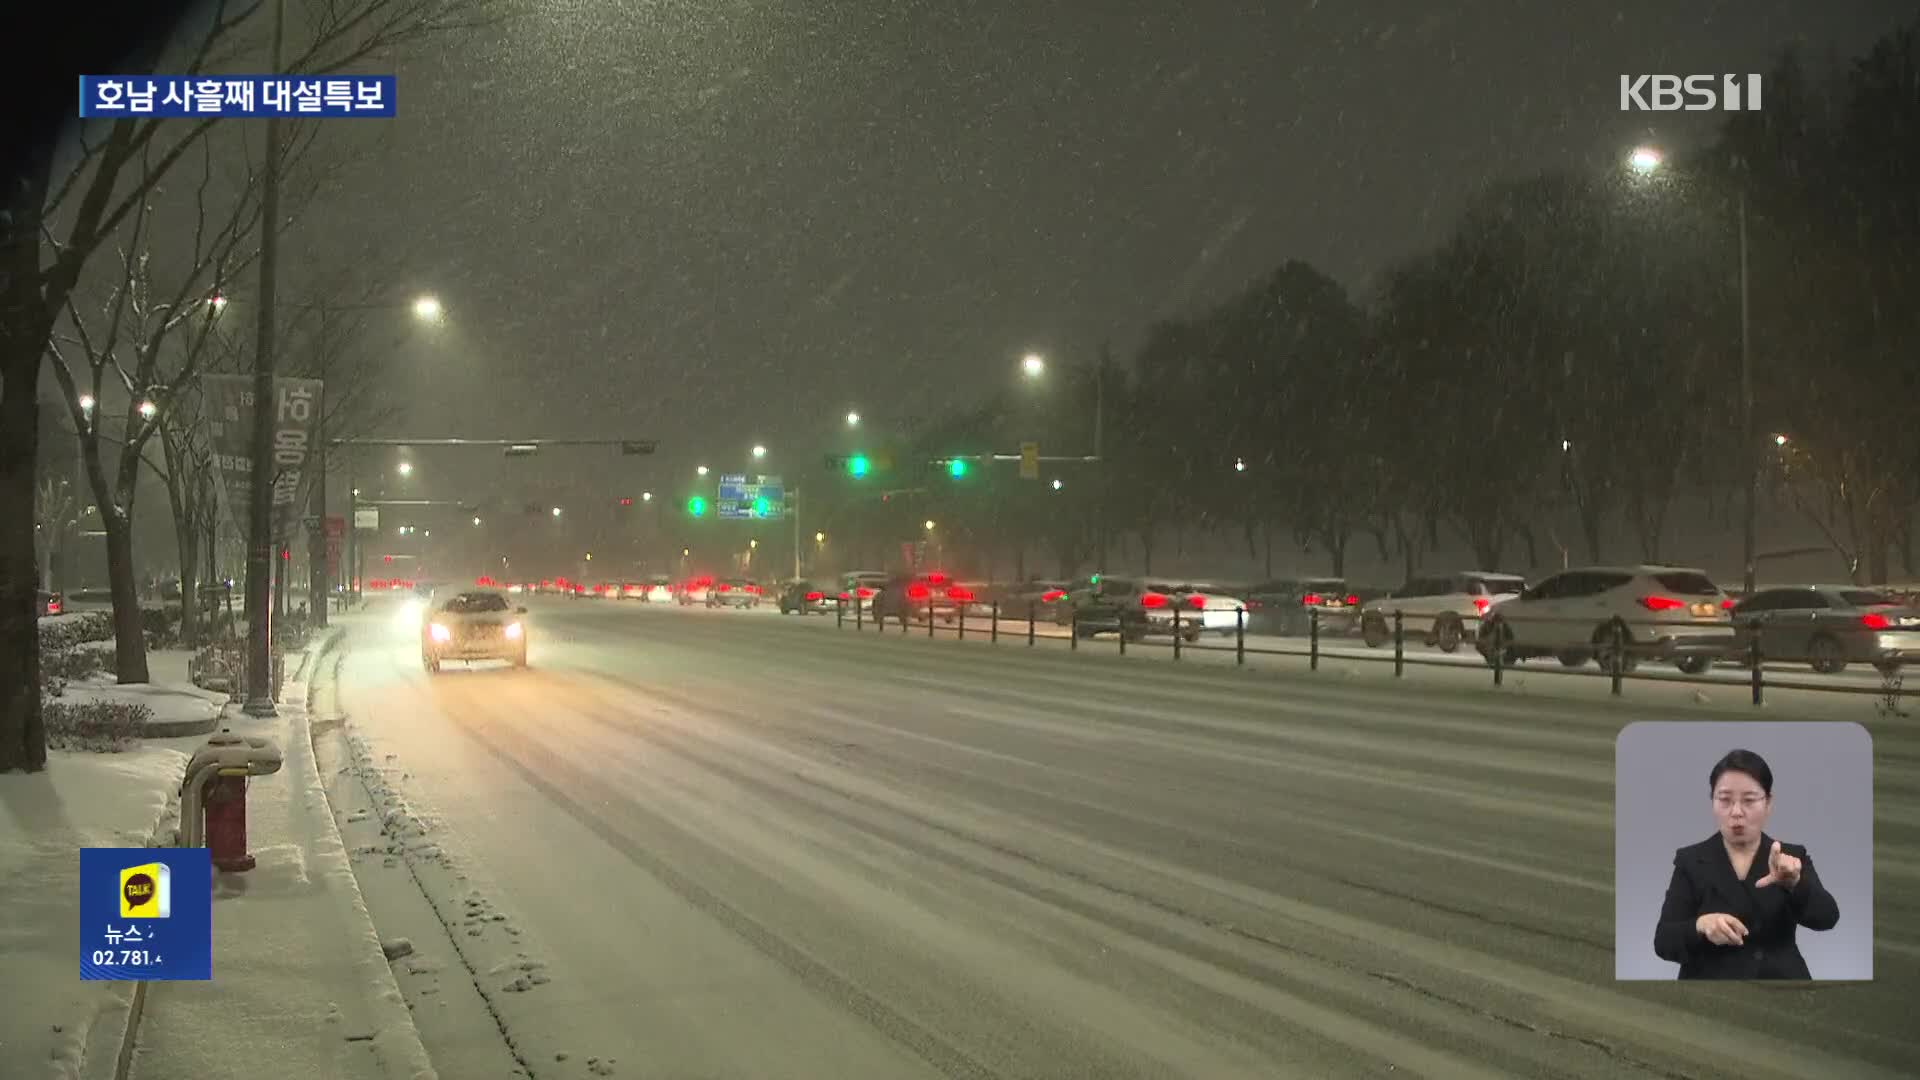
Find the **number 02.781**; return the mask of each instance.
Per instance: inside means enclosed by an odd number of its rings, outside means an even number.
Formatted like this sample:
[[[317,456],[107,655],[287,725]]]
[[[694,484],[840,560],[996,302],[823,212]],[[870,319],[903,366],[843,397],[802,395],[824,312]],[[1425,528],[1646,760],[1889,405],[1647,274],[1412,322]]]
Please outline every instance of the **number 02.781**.
[[[154,962],[151,954],[145,950],[94,950],[91,957],[92,963],[99,966],[145,966]]]

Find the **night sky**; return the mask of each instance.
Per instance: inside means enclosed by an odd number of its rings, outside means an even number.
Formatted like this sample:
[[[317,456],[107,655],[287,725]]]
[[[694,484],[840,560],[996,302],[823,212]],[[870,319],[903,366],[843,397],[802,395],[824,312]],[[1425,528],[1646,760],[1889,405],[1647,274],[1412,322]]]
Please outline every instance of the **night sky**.
[[[289,263],[319,265],[376,253],[400,264],[399,287],[432,289],[446,302],[450,325],[393,353],[392,384],[412,397],[400,430],[446,434],[646,435],[664,440],[653,474],[674,476],[697,460],[742,467],[753,440],[811,462],[842,438],[840,416],[852,406],[877,423],[973,402],[1008,380],[1025,349],[1083,360],[1107,337],[1124,356],[1152,320],[1210,306],[1288,257],[1314,262],[1361,294],[1390,261],[1435,243],[1482,184],[1544,168],[1604,168],[1637,139],[1677,148],[1709,132],[1710,113],[1679,123],[1618,109],[1619,74],[1764,71],[1774,50],[1798,41],[1812,60],[1853,54],[1914,11],[1902,2],[1360,3],[857,3],[850,0],[509,0],[512,22],[442,41],[397,63],[401,118],[327,136],[360,155],[288,248]]]

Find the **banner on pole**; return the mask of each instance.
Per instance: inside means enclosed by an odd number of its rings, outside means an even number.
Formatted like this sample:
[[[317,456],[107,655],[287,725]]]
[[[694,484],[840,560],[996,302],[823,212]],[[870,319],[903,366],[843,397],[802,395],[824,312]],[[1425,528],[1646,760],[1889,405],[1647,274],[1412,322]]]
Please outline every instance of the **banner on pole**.
[[[307,467],[317,449],[318,427],[323,405],[323,382],[317,379],[277,378],[273,379],[273,451],[268,482],[272,485],[272,540],[277,544],[286,544],[301,521],[314,471]],[[216,481],[216,495],[227,516],[243,537],[248,533],[250,497],[253,480],[252,442],[254,415],[254,378],[247,375],[208,375],[201,378]]]

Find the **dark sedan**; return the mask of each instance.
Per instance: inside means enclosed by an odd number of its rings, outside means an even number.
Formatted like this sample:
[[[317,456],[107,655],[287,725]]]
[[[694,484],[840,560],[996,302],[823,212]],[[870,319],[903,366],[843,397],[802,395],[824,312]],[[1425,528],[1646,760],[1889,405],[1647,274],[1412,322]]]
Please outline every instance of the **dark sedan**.
[[[1837,674],[1853,663],[1869,663],[1884,673],[1896,672],[1903,664],[1920,660],[1920,608],[1904,603],[1900,597],[1886,591],[1856,586],[1799,585],[1762,589],[1741,600],[1732,611],[1743,655],[1757,636],[1763,661],[1805,662],[1822,674]]]

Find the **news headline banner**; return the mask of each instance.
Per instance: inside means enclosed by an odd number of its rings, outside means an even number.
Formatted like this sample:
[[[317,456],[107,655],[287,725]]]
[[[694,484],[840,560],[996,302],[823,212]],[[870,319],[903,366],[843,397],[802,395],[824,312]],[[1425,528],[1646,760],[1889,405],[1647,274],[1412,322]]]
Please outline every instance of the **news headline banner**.
[[[87,118],[138,116],[175,117],[396,117],[396,76],[276,76],[84,75],[80,77],[80,117]]]
[[[79,853],[79,973],[81,980],[209,980],[212,976],[211,884],[212,872],[209,848],[82,848]]]

